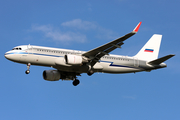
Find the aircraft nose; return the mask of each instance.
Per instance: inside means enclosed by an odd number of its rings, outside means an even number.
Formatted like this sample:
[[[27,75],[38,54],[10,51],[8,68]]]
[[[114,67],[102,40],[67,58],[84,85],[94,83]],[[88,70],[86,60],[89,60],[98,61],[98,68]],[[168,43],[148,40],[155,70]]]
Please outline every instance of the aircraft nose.
[[[7,60],[8,58],[8,57],[7,53],[8,55],[7,51],[4,55]]]
[[[6,59],[10,59],[10,55],[9,54],[11,53],[8,52],[7,51],[4,55]]]
[[[10,51],[9,51],[4,54],[5,58],[11,61],[19,61],[20,60],[20,56],[14,52]]]

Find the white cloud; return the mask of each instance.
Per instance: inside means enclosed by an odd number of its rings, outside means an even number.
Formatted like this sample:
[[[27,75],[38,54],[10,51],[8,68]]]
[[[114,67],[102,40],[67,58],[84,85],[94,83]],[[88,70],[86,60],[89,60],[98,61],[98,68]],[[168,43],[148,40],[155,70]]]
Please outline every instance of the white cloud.
[[[74,28],[82,30],[96,31],[97,34],[93,36],[96,36],[97,38],[104,39],[112,39],[117,38],[117,34],[111,30],[109,29],[104,28],[100,26],[99,25],[92,22],[86,21],[84,21],[80,19],[73,19],[75,20],[65,22],[61,24],[62,26],[67,27]]]
[[[35,31],[39,31],[46,32],[54,30],[53,29],[51,25],[40,25],[42,26],[36,25],[32,25],[32,30]]]
[[[73,19],[75,20],[65,22],[60,25],[67,27],[72,27],[84,30],[95,29],[98,27],[92,22],[87,21],[83,21],[80,19]]]
[[[95,22],[84,21],[80,19],[73,19],[75,20],[68,21],[61,24],[63,31],[62,31],[58,28],[56,28],[51,25],[32,25],[32,26],[31,30],[37,32],[42,32],[46,38],[49,38],[57,42],[66,43],[64,44],[68,43],[69,44],[71,42],[79,42],[81,43],[87,41],[87,39],[86,35],[90,35],[95,37],[94,39],[112,40],[116,38],[117,34],[111,30],[107,29],[102,27],[97,24],[93,23]],[[66,30],[68,31],[65,31]]]
[[[49,25],[32,25],[32,31],[38,31],[44,33],[45,37],[51,38],[53,40],[63,42],[67,42],[71,41],[82,42],[86,41],[87,38],[85,37],[87,36],[77,32],[70,32],[72,31],[68,32],[62,32],[59,30],[54,28],[53,26]]]

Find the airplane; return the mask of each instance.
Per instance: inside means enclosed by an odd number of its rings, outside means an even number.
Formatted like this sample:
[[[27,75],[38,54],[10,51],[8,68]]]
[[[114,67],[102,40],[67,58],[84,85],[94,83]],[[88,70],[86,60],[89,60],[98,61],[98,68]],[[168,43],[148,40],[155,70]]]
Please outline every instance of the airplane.
[[[117,39],[96,48],[88,51],[83,51],[63,49],[56,48],[46,47],[31,45],[22,45],[15,47],[11,50],[5,53],[5,58],[11,61],[19,63],[26,64],[27,66],[26,74],[30,74],[30,66],[33,65],[51,67],[55,69],[47,70],[43,70],[43,78],[48,81],[69,80],[73,80],[72,85],[76,86],[81,82],[77,78],[77,76],[81,76],[82,73],[86,73],[90,76],[96,72],[103,73],[111,73],[115,74],[126,73],[134,73],[144,71],[149,71],[166,67],[168,66],[163,62],[176,55],[170,54],[160,58],[158,58],[159,50],[161,42],[162,35],[158,34],[154,34],[135,56],[129,57],[131,56],[125,56],[109,54],[109,53],[117,48],[121,48],[124,43],[124,41],[137,33],[139,29],[142,22],[139,22],[137,26],[133,30],[133,31]]]

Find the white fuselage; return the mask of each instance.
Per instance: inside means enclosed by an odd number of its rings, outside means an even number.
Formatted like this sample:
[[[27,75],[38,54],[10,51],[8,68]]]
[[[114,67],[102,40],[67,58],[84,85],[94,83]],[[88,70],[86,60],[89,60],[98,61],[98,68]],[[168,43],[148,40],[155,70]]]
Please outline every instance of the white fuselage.
[[[10,60],[16,62],[26,64],[31,63],[31,65],[47,66],[55,68],[61,71],[71,72],[86,73],[89,69],[90,68],[86,65],[69,65],[65,63],[64,56],[69,54],[82,56],[81,55],[86,52],[83,51],[71,50],[54,48],[37,46],[25,45],[21,45],[23,46],[18,46],[16,47],[12,50],[5,53],[5,57]],[[147,66],[146,61],[140,60],[136,59],[138,58],[124,56],[116,55],[106,55],[100,59],[93,67],[94,71],[96,72],[115,73],[127,73],[143,71],[147,71],[154,68],[154,66],[148,65]]]

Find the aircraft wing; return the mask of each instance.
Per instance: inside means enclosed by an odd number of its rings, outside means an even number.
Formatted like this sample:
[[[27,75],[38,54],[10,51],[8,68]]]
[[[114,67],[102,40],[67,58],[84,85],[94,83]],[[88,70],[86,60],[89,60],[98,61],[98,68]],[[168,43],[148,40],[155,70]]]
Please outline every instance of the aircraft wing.
[[[105,44],[101,46],[91,50],[81,55],[88,57],[91,61],[90,60],[90,65],[93,66],[99,61],[99,59],[105,55],[109,55],[107,54],[109,53],[117,48],[121,48],[121,45],[125,44],[122,42],[127,39],[137,33],[142,22],[139,22],[138,24],[133,31],[117,39]]]

